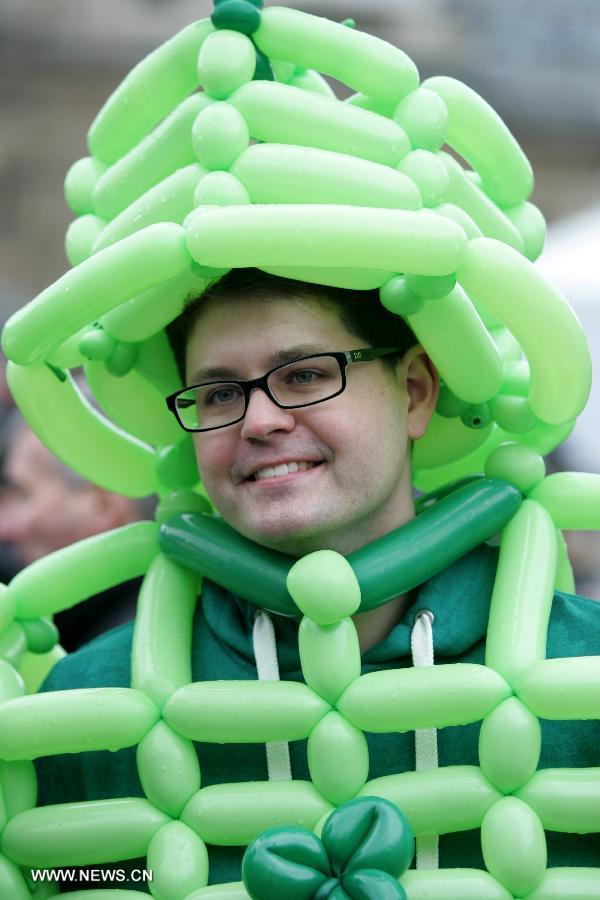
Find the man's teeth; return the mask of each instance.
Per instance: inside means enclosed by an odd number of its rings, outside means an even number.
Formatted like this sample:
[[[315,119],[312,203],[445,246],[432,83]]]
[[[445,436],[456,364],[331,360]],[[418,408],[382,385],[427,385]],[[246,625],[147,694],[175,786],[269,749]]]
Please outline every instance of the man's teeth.
[[[276,477],[299,471],[303,471],[316,465],[316,463],[303,461],[298,461],[285,464],[281,464],[274,467],[268,467],[258,470],[253,477],[257,480]]]

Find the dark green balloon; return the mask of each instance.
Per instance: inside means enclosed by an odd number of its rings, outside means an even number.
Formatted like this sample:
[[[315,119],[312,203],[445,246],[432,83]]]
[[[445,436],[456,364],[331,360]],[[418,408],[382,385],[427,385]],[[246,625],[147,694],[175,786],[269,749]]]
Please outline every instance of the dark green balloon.
[[[260,25],[261,18],[259,8],[250,0],[225,0],[216,5],[211,16],[211,22],[216,29],[229,29],[250,35],[257,31]]]
[[[396,880],[409,866],[414,854],[414,838],[409,822],[396,805],[380,797],[360,797],[345,803],[332,813],[325,824],[322,834],[322,839],[332,863],[334,873],[339,876],[363,869],[375,869],[386,872]]]
[[[242,865],[242,878],[247,891],[254,900],[312,900],[323,885],[330,880],[330,864],[322,842],[312,831],[301,827],[291,826],[269,829],[257,837],[249,846],[244,855]]]
[[[522,495],[513,485],[499,479],[480,478],[461,486],[426,509],[411,521],[348,556],[361,588],[361,611],[374,608],[423,583],[502,529],[522,503]],[[286,578],[295,558],[257,545],[238,534],[221,519],[184,512],[161,526],[159,540],[162,551],[178,563],[200,573],[258,606],[285,615],[300,616],[286,588]]]

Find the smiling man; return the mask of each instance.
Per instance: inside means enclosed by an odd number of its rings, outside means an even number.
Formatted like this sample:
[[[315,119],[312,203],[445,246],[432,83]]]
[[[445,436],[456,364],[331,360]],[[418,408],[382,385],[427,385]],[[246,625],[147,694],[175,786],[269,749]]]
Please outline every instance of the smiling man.
[[[168,331],[185,386],[166,400],[184,430],[192,433],[202,482],[219,515],[235,530],[257,544],[297,557],[323,547],[347,554],[382,537],[414,517],[411,481],[411,444],[425,433],[437,400],[438,373],[403,320],[383,308],[376,293],[332,289],[274,277],[255,270],[234,270],[190,303]],[[410,593],[353,617],[359,637],[363,673],[427,664],[438,663],[483,663],[490,602],[497,565],[497,550],[484,544]],[[192,681],[231,679],[303,680],[298,647],[298,621],[269,614],[205,578],[192,625]],[[137,768],[135,747],[113,753],[106,751],[48,757],[37,760],[41,804],[144,795]],[[305,740],[282,744],[196,744],[203,785],[287,779],[311,780]],[[478,765],[478,724],[429,732],[427,747],[414,733],[367,734],[370,779],[437,765]],[[109,632],[60,662],[47,678],[42,690],[130,686],[133,622]],[[548,635],[548,657],[590,655],[598,629],[598,608],[588,600],[556,592]],[[540,768],[585,767],[597,764],[597,723],[544,722]],[[479,829],[418,839],[417,867],[484,867]],[[548,865],[590,865],[596,858],[595,835],[548,834]],[[210,846],[210,884],[238,881],[244,847]],[[143,868],[143,860],[128,861],[130,868]]]
[[[332,549],[346,555],[399,527],[414,516],[410,463],[410,443],[424,434],[434,409],[438,390],[437,372],[404,321],[381,306],[377,292],[352,292],[277,278],[255,270],[233,270],[202,297],[190,303],[182,317],[170,328],[170,336],[186,387],[169,400],[183,428],[192,431],[201,479],[217,511],[237,532],[260,544],[297,557],[318,549]],[[382,639],[407,607],[408,597],[399,597],[383,607],[355,616],[362,651]]]

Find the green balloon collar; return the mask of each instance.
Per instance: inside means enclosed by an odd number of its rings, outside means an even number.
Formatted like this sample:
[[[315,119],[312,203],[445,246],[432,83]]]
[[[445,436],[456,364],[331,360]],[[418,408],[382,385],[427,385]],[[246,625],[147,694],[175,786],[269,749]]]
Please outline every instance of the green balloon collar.
[[[435,502],[406,524],[347,556],[360,587],[360,611],[372,609],[419,585],[498,532],[508,523],[522,502],[522,495],[514,485],[499,479],[481,478],[461,485]],[[237,533],[221,519],[199,513],[181,513],[160,527],[159,541],[162,551],[177,563],[201,574],[259,607],[288,616],[299,616],[299,610],[290,595],[286,583],[289,572],[296,561],[293,557],[260,546]]]

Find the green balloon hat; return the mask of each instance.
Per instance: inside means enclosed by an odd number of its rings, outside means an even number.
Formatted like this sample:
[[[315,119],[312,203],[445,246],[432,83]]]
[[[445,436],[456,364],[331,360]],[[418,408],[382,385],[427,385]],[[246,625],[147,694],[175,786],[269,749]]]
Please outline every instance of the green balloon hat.
[[[346,23],[249,0],[221,0],[210,17],[186,27],[134,67],[103,107],[88,131],[89,156],[74,163],[65,180],[66,200],[76,217],[66,233],[66,253],[72,268],[10,319],[2,335],[10,388],[27,422],[53,453],[89,481],[136,498],[159,494],[157,522],[141,522],[70,546],[26,568],[0,593],[0,805],[6,812],[0,848],[0,895],[18,898],[46,896],[26,878],[28,867],[96,864],[146,855],[156,877],[150,890],[160,900],[239,900],[262,897],[483,899],[600,897],[600,869],[547,869],[544,829],[600,832],[598,769],[540,771],[540,718],[598,719],[598,658],[546,660],[546,633],[554,589],[574,589],[561,530],[600,527],[600,476],[565,473],[546,477],[542,457],[566,439],[587,400],[592,371],[585,336],[566,299],[534,266],[546,236],[542,215],[530,201],[533,173],[518,143],[487,101],[456,79],[438,75],[423,82],[405,52]],[[413,482],[425,494],[415,521],[347,558],[321,550],[295,562],[247,542],[209,512],[188,435],[183,436],[163,399],[182,386],[165,330],[185,306],[231,269],[247,267],[317,285],[378,290],[384,307],[405,318],[439,370],[442,386],[432,424],[413,450]],[[485,664],[362,674],[353,615],[410,589],[501,530],[502,542],[490,616]],[[191,621],[202,576],[210,577],[258,605],[299,618],[303,682],[191,682]],[[124,580],[143,574],[129,687],[33,693],[59,655],[51,615]],[[143,797],[35,808],[35,757],[135,746]],[[447,766],[433,773],[401,773],[369,783],[365,731],[401,731],[462,725],[482,721],[479,766]],[[202,786],[193,741],[231,742],[297,740],[307,738],[311,781]],[[480,827],[485,870],[407,871],[412,837]],[[242,884],[208,887],[210,844],[250,844]],[[393,852],[351,843],[371,815]],[[71,371],[82,368],[98,407],[87,400]],[[324,76],[346,85],[354,93],[342,102]],[[86,897],[122,897],[122,892],[99,889]],[[348,865],[348,840],[364,868]],[[283,846],[287,870],[270,867]],[[178,761],[166,777],[162,759]]]

